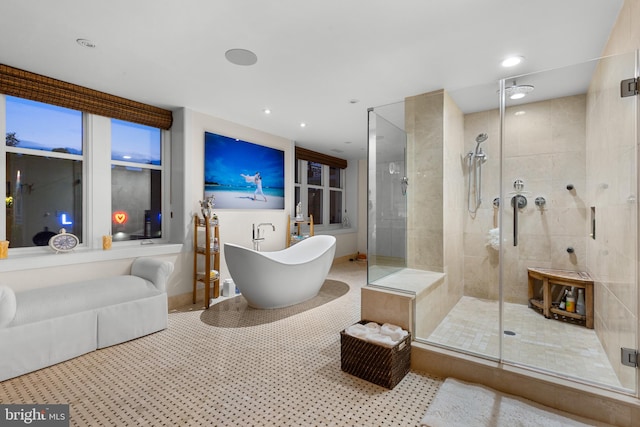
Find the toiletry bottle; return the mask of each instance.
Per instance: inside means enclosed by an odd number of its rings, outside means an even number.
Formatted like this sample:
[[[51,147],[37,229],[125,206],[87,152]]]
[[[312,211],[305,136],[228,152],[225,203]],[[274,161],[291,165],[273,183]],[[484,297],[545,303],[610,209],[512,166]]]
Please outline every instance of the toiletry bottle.
[[[565,288],[559,307],[559,309],[564,310],[566,309],[566,304],[567,292],[568,292]]]
[[[572,313],[576,311],[576,302],[575,297],[571,294],[570,293],[567,297],[566,304],[566,311],[571,312],[573,312]]]
[[[579,289],[578,292],[578,297],[576,305],[576,310],[577,314],[584,315],[586,314],[585,300],[584,297],[584,289]]]

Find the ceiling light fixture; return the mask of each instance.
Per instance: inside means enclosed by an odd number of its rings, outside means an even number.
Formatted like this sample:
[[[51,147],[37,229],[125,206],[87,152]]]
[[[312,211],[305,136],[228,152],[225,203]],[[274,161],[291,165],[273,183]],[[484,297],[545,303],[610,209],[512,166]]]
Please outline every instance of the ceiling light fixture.
[[[257,58],[256,54],[248,50],[244,49],[239,49],[230,49],[225,52],[225,56],[228,61],[236,65],[247,66],[253,65],[257,62]]]
[[[86,39],[79,38],[75,41],[81,46],[87,48],[95,48],[96,46],[96,44],[90,40]]]
[[[521,63],[524,59],[524,57],[520,56],[512,56],[505,59],[500,64],[504,67],[512,67]]]
[[[268,108],[264,108],[266,109],[263,109],[264,114],[268,115],[271,114],[271,110]]]
[[[351,104],[356,104],[360,101],[357,99],[350,99],[348,102]]]
[[[302,122],[300,123],[300,127],[304,128],[305,127],[307,126],[306,123]]]

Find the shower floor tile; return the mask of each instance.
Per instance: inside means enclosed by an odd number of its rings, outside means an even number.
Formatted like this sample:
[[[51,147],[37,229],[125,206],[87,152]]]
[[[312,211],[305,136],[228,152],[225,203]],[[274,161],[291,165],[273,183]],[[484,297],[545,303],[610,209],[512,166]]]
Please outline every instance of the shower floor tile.
[[[508,361],[557,373],[562,375],[618,388],[622,387],[594,330],[580,326],[545,318],[525,305],[504,303],[504,314],[504,359]],[[499,356],[499,305],[497,301],[492,301],[464,296],[456,305],[428,338],[430,342],[474,353],[495,357]]]

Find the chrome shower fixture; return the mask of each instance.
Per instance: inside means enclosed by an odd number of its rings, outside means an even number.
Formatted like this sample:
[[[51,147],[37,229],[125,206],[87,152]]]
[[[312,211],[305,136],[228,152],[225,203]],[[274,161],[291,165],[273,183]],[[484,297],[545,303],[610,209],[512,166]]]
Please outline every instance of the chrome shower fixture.
[[[513,85],[505,88],[506,95],[513,100],[524,98],[528,94],[534,90],[534,86],[530,85],[517,85],[514,79]]]
[[[482,168],[482,164],[487,161],[487,156],[479,145],[488,139],[488,134],[484,133],[480,133],[475,139],[476,143],[475,149],[467,154],[468,162],[468,210],[470,214],[475,214],[482,201],[481,194]],[[474,199],[472,203],[472,191],[474,194]]]
[[[478,135],[475,140],[476,140],[476,143],[479,144],[487,140],[488,139],[488,135],[486,133],[482,133]]]

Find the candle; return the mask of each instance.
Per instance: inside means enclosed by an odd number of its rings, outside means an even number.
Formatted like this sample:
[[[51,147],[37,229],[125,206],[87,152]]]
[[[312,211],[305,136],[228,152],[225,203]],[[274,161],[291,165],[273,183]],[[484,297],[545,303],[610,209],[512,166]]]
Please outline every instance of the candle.
[[[6,259],[8,256],[9,241],[3,240],[4,241],[0,241],[0,259]]]
[[[110,235],[105,235],[103,236],[102,237],[102,244],[103,250],[107,250],[111,249],[112,241],[112,236]]]

